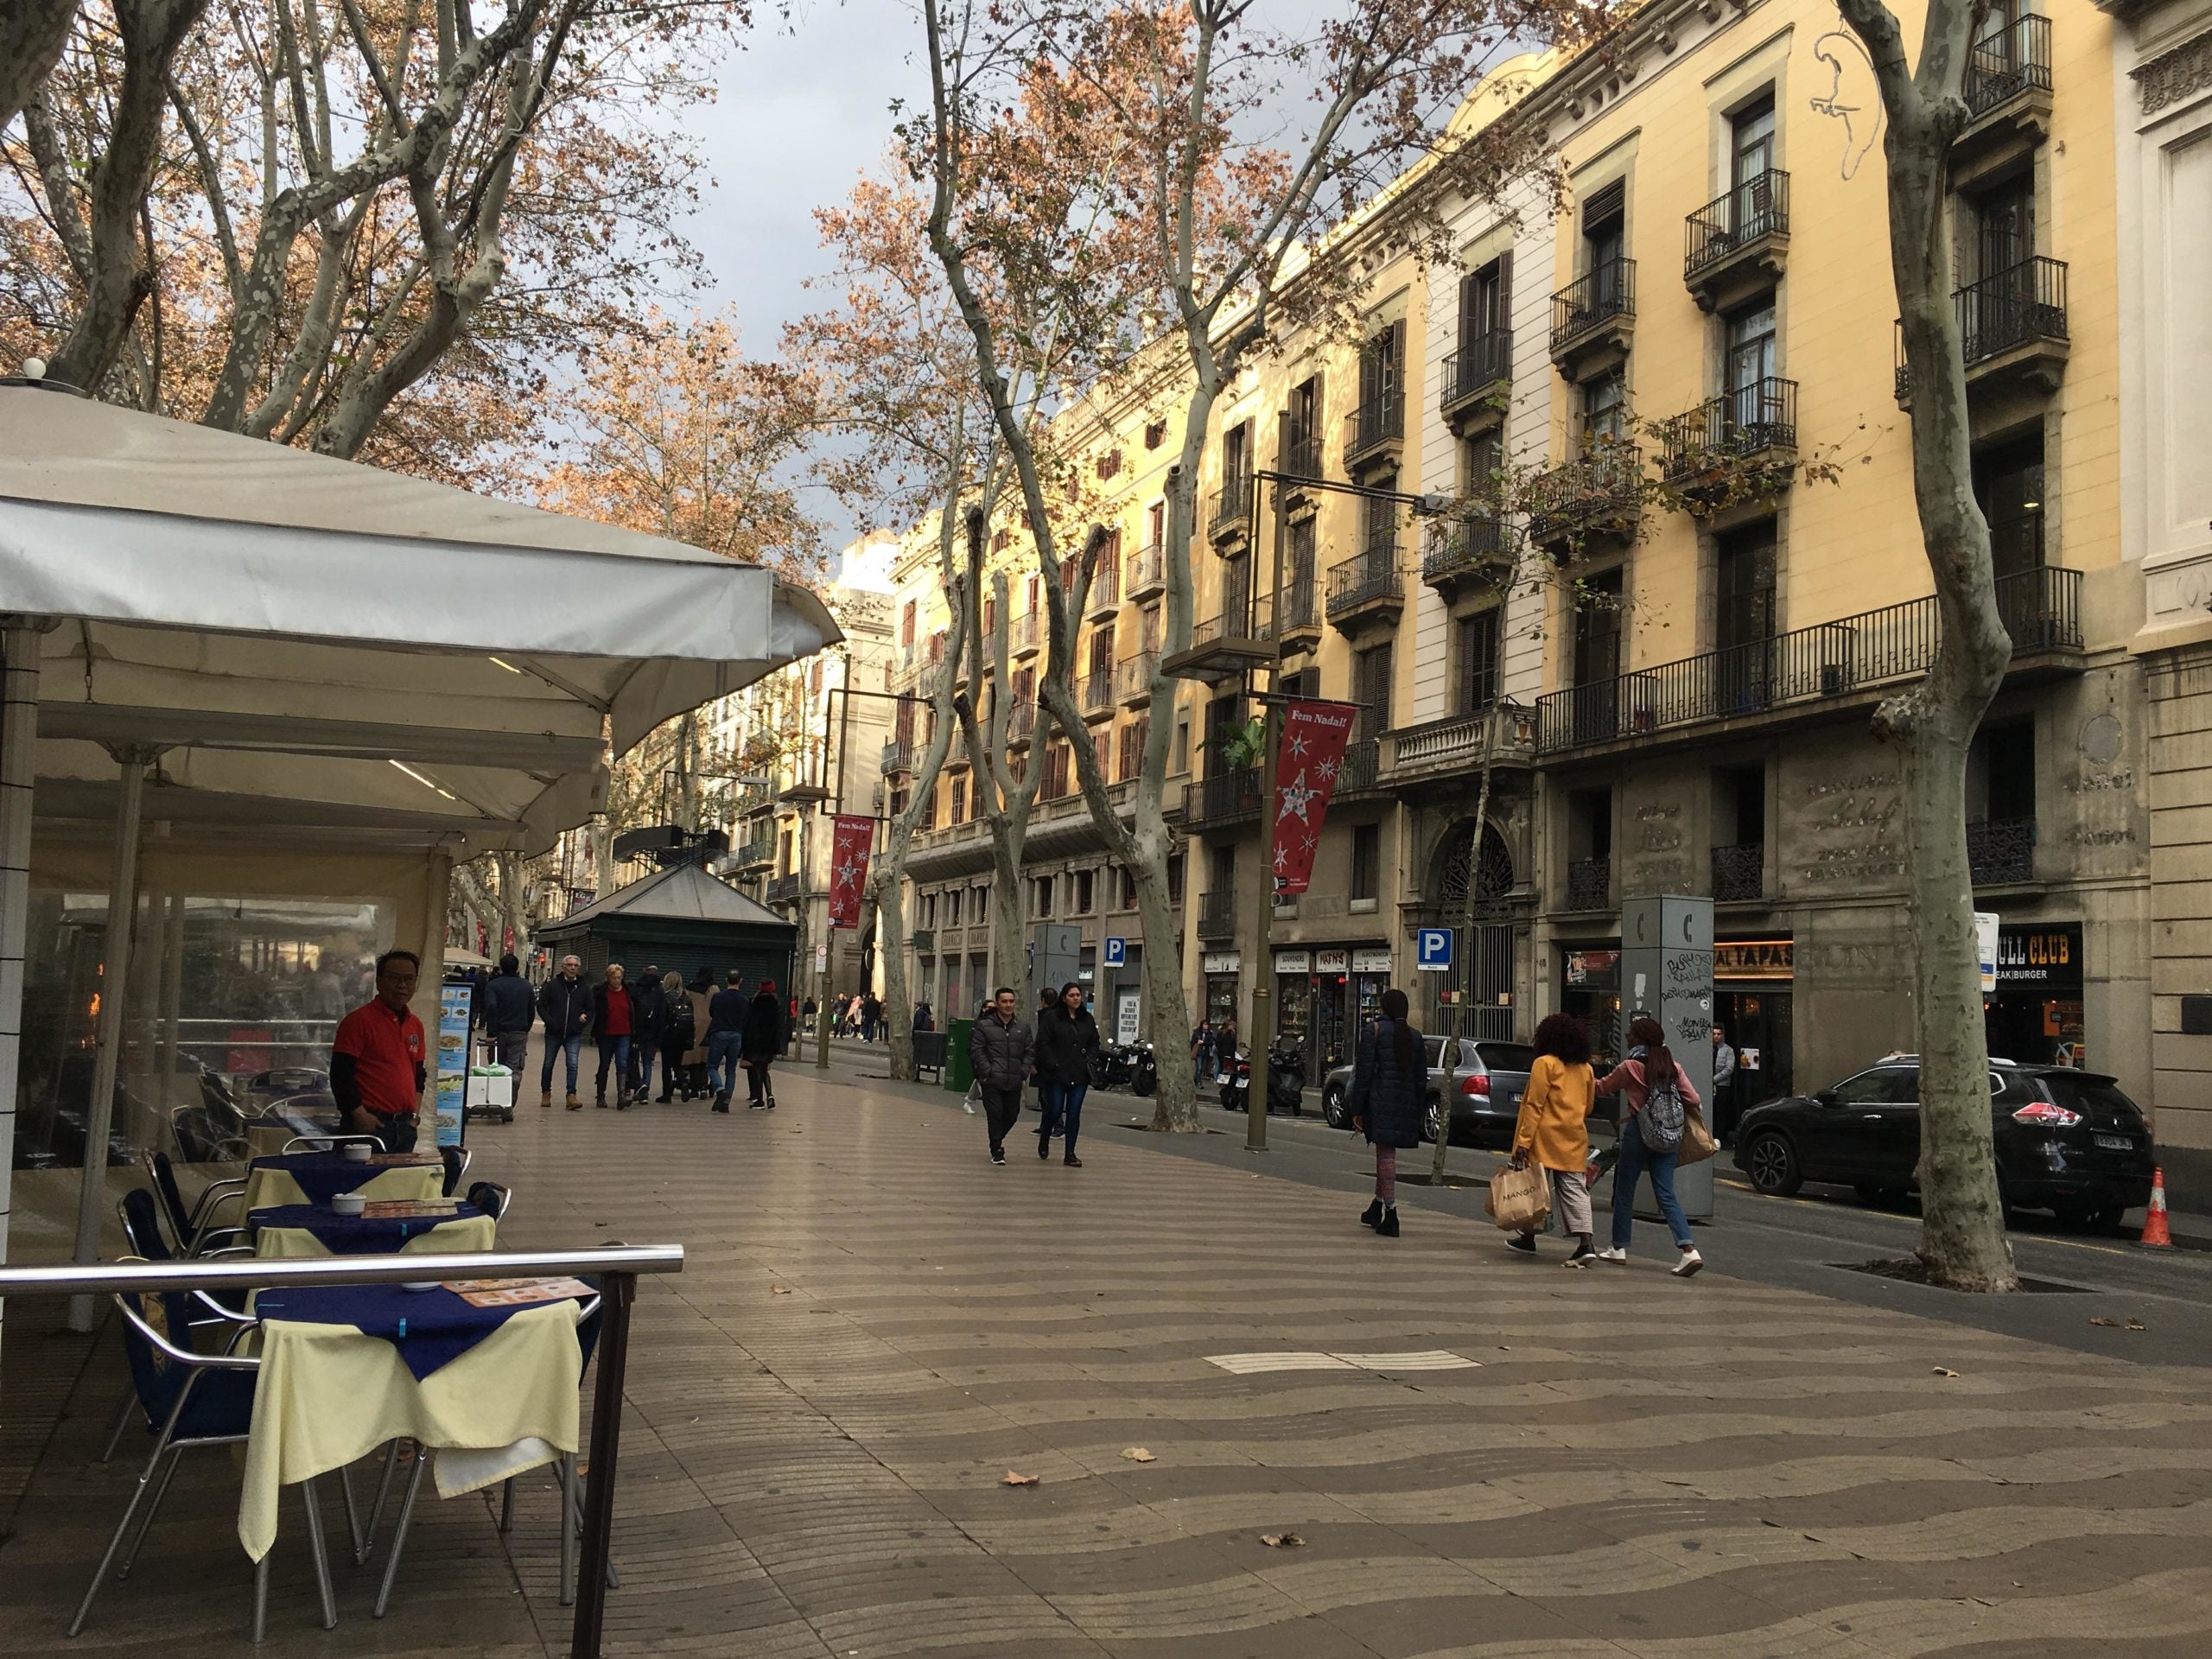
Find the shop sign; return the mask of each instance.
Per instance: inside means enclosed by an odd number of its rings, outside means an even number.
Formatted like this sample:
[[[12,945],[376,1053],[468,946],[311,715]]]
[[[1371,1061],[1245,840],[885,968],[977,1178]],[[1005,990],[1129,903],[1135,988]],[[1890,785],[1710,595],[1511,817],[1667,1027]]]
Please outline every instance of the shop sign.
[[[1794,942],[1791,938],[1748,941],[1717,941],[1713,948],[1713,976],[1716,980],[1741,979],[1791,979],[1794,976]]]
[[[1389,975],[1392,970],[1392,952],[1387,948],[1355,949],[1351,953],[1351,971],[1355,973]]]
[[[1202,971],[1206,974],[1236,974],[1241,970],[1241,954],[1234,951],[1205,953],[1202,958]]]
[[[2080,923],[2038,925],[2009,924],[1999,926],[1996,971],[1999,991],[2012,988],[2078,992],[2082,985],[2082,930]]]
[[[1350,972],[1350,952],[1346,948],[1319,949],[1315,954],[1315,973],[1321,975],[1342,975]]]
[[[1583,950],[1566,952],[1566,982],[1572,986],[1597,984],[1609,987],[1617,983],[1619,952],[1612,950]]]
[[[1274,956],[1274,971],[1279,975],[1306,975],[1313,971],[1313,956],[1309,950],[1277,950]]]

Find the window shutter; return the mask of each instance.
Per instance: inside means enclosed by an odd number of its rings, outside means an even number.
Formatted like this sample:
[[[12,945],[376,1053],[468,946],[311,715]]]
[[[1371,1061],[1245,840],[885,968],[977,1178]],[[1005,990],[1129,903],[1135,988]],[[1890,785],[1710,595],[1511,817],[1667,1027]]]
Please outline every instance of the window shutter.
[[[1496,326],[1502,330],[1511,327],[1511,317],[1513,251],[1510,247],[1500,254],[1497,262],[1497,313]]]
[[[1595,191],[1586,200],[1583,212],[1583,221],[1586,235],[1590,228],[1624,216],[1625,202],[1625,178],[1615,180]]]

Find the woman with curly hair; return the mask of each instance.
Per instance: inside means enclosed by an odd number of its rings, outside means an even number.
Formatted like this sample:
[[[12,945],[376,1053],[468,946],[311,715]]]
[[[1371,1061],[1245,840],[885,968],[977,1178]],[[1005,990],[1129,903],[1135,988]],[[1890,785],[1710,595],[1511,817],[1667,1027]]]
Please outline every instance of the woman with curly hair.
[[[1515,1168],[1535,1165],[1547,1171],[1554,1212],[1576,1244],[1565,1265],[1579,1268],[1595,1259],[1592,1205],[1584,1174],[1590,1156],[1586,1122],[1594,1106],[1595,1079],[1591,1065],[1592,1042],[1587,1028],[1574,1016],[1558,1012],[1540,1021],[1532,1044],[1537,1054],[1520,1106],[1511,1157]],[[1528,1255],[1537,1252],[1534,1232],[1510,1235],[1508,1246]]]

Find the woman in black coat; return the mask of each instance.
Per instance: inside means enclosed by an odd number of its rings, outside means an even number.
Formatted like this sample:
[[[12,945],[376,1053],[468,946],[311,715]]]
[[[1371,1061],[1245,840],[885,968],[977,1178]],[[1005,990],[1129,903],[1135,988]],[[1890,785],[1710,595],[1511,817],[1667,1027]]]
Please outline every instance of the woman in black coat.
[[[1049,1157],[1050,1142],[1056,1128],[1065,1135],[1065,1164],[1074,1168],[1082,1166],[1076,1151],[1081,1108],[1090,1080],[1090,1061],[1101,1047],[1096,1020],[1085,1005],[1081,984],[1071,982],[1064,986],[1058,1001],[1039,1014],[1032,1061],[1039,1081],[1041,1108],[1039,1160]]]
[[[770,1065],[784,1052],[785,1027],[784,1008],[772,982],[764,980],[745,1014],[740,1038],[740,1060],[747,1071],[750,1110],[773,1109],[775,1105],[770,1077]]]
[[[1397,1149],[1419,1147],[1426,1115],[1428,1081],[1423,1036],[1410,1024],[1408,998],[1402,990],[1393,988],[1382,994],[1380,1019],[1363,1033],[1357,1046],[1350,1100],[1353,1126],[1362,1130],[1375,1148],[1376,1197],[1361,1218],[1382,1236],[1397,1237],[1401,1230],[1394,1204]]]

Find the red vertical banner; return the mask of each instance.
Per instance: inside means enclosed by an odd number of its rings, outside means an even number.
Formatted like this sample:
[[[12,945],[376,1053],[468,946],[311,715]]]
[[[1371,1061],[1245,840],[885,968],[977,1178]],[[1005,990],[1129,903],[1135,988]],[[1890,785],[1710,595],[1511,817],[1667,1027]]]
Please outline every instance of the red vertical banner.
[[[857,928],[861,923],[862,898],[875,824],[871,816],[839,814],[834,819],[828,926],[831,928]]]
[[[1276,788],[1273,810],[1272,868],[1275,892],[1297,894],[1308,890],[1319,838],[1357,710],[1356,705],[1319,701],[1295,701],[1286,703],[1276,760]]]

